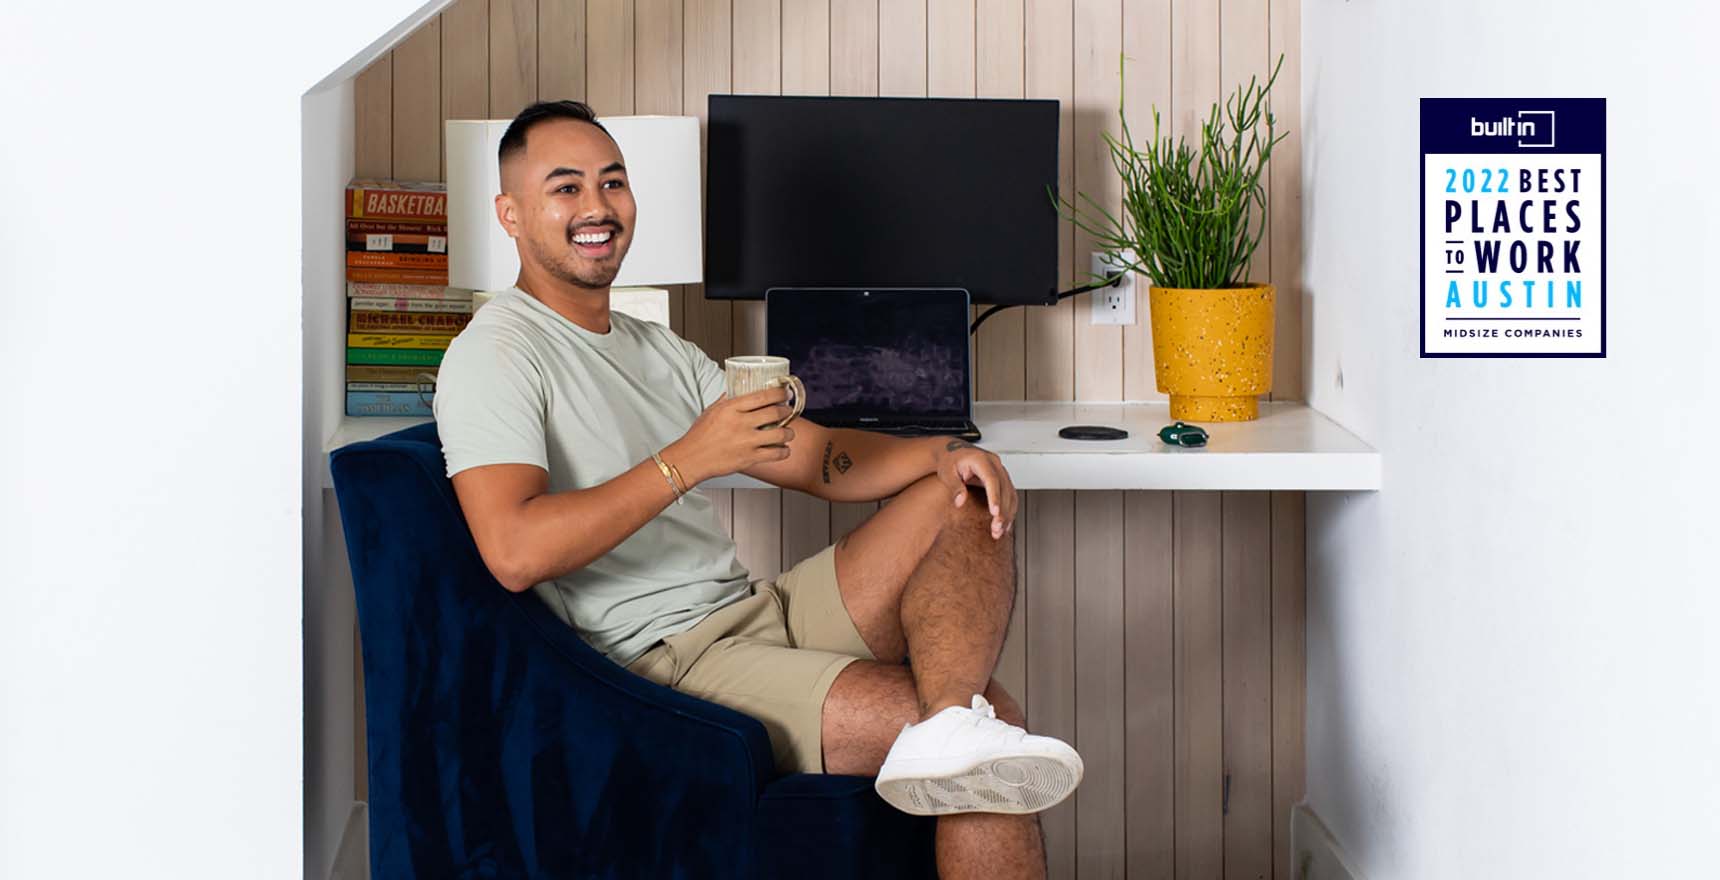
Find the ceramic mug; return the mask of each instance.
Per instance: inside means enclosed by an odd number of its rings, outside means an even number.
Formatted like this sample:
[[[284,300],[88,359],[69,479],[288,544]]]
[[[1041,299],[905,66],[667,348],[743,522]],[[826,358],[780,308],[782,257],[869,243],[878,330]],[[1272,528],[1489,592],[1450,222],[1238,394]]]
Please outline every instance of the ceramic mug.
[[[790,364],[787,358],[775,356],[738,356],[727,358],[724,363],[728,397],[735,398],[771,387],[788,386],[790,393],[791,414],[777,423],[776,427],[786,426],[804,411],[806,400],[806,392],[802,381],[788,372]]]

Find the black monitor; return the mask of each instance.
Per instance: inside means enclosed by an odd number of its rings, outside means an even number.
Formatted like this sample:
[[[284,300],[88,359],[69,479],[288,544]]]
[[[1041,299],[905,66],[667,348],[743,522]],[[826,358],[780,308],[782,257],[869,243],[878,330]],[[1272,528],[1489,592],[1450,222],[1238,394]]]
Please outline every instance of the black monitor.
[[[710,95],[709,102],[705,239],[705,285],[708,298],[758,299],[771,287],[954,287],[967,289],[974,303],[1046,304],[1055,301],[1058,261],[1057,212],[1051,199],[1058,177],[1058,101],[1052,100],[958,99]]]

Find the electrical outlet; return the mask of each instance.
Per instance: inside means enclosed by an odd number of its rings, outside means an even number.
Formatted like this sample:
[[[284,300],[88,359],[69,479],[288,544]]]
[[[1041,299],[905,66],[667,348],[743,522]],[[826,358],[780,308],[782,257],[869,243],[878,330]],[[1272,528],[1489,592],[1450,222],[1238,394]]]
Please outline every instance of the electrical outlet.
[[[1133,272],[1125,271],[1117,286],[1096,289],[1088,294],[1090,303],[1090,320],[1092,325],[1134,325],[1136,294]],[[1092,253],[1091,258],[1091,272],[1094,277],[1101,278],[1122,270],[1122,266],[1109,262],[1103,253]]]

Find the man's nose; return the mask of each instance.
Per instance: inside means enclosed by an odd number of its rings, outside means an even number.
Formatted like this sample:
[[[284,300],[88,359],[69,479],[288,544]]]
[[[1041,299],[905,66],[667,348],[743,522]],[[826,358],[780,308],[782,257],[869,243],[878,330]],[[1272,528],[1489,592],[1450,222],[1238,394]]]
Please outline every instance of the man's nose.
[[[596,187],[588,188],[583,195],[579,207],[579,216],[584,220],[613,218],[616,214],[609,195],[601,185]]]

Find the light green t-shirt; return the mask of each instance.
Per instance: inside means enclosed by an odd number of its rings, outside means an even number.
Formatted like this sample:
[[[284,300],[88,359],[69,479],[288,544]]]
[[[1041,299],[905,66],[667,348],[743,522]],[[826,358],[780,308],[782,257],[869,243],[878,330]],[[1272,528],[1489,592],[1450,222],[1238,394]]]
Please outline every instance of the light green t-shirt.
[[[590,488],[622,474],[682,436],[705,407],[720,397],[725,387],[723,371],[697,347],[661,326],[614,312],[607,335],[587,331],[516,287],[501,293],[480,309],[450,346],[440,369],[433,405],[449,476],[473,467],[505,463],[531,464],[547,470],[550,492]],[[640,656],[662,638],[688,629],[711,612],[748,594],[748,577],[708,498],[694,491],[669,507],[608,553],[579,570],[535,586],[534,591],[591,645],[623,666]]]

